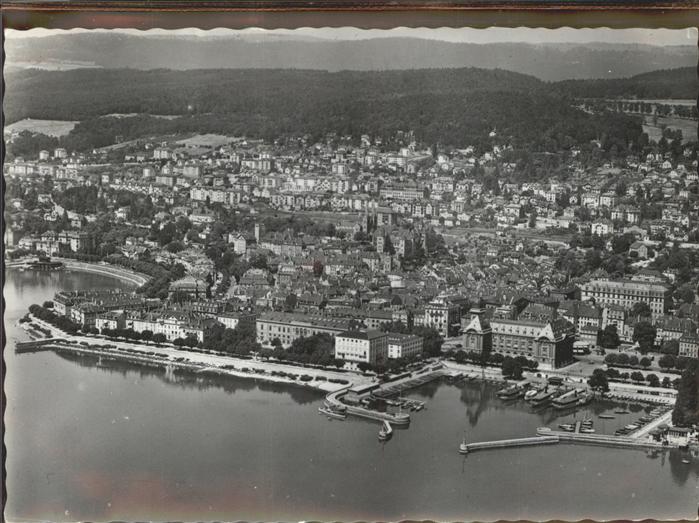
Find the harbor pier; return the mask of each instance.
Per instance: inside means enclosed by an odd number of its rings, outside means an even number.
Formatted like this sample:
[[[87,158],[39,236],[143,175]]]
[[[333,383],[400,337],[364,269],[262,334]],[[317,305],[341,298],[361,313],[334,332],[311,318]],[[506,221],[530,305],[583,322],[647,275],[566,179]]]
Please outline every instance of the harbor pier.
[[[588,434],[574,432],[554,431],[547,427],[541,427],[537,429],[537,433],[540,437],[551,436],[557,436],[560,441],[592,445],[629,448],[644,448],[642,449],[652,448],[656,449],[668,447],[659,442],[648,439],[608,435]]]
[[[560,442],[560,438],[556,435],[547,435],[543,436],[539,436],[511,439],[490,441],[470,443],[462,443],[459,448],[460,454],[467,454],[479,450],[483,450],[505,448],[530,446],[550,444],[556,444]]]
[[[15,352],[19,354],[24,353],[38,352],[45,350],[50,350],[54,348],[54,345],[62,340],[59,338],[45,338],[47,339],[42,339],[23,342],[17,342],[15,345]]]

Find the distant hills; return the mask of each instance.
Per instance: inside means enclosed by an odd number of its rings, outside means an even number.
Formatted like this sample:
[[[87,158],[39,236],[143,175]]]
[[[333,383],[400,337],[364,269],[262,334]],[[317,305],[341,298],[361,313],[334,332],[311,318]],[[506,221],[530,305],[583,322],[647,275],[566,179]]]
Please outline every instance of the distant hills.
[[[33,67],[52,69],[84,67],[150,69],[272,69],[353,70],[357,71],[476,67],[490,69],[498,68],[530,75],[548,81],[571,79],[622,78],[661,69],[697,66],[697,49],[693,46],[671,46],[596,44],[547,44],[499,43],[483,45],[414,38],[377,38],[361,40],[342,41],[295,37],[290,35],[277,35],[272,38],[258,35],[199,37],[142,36],[119,33],[91,33],[5,40],[6,64],[10,69]]]

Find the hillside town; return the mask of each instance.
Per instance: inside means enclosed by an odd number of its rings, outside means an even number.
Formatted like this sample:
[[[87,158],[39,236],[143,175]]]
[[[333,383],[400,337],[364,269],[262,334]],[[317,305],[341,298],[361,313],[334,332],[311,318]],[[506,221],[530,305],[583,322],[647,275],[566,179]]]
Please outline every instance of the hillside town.
[[[33,30],[21,10],[12,10],[15,26],[5,28],[3,261],[4,267],[6,519],[13,521],[392,521],[599,520],[691,520],[696,516],[699,481],[699,148],[696,94],[696,30],[692,24],[621,29],[595,27],[482,27],[434,26],[424,9],[422,27],[351,27],[302,9],[294,14],[309,27],[267,29],[287,15],[282,10],[200,13],[207,24],[179,27],[173,11],[160,6],[154,12],[110,13],[107,6],[84,19],[101,29],[75,28],[44,15]],[[240,29],[226,29],[228,15],[238,18]]]
[[[518,357],[525,368],[560,369],[576,361],[574,355],[621,347],[658,355],[667,369],[699,356],[697,288],[699,247],[699,187],[696,143],[683,146],[680,139],[650,144],[647,155],[603,158],[595,141],[532,159],[534,169],[552,173],[545,181],[523,181],[520,166],[508,160],[511,147],[494,130],[488,135],[492,148],[479,153],[472,147],[444,150],[419,144],[411,131],[397,133],[388,144],[364,134],[359,143],[333,133],[312,144],[307,135],[270,142],[206,134],[156,141],[138,140],[79,154],[59,148],[5,164],[8,192],[5,243],[9,260],[40,256],[120,265],[151,277],[135,294],[63,293],[55,297],[56,310],[88,333],[128,329],[206,348],[222,342],[221,330],[246,325],[255,333],[249,343],[225,350],[246,352],[264,350],[278,358],[305,338],[326,334],[335,340],[333,353],[318,355],[322,363],[385,372],[425,356],[486,351],[495,362]]]

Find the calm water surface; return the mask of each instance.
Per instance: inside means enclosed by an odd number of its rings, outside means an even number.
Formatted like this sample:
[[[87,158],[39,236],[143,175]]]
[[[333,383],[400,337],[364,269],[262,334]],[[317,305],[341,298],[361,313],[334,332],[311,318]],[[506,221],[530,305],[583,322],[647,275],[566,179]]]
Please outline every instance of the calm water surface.
[[[410,396],[427,400],[427,409],[414,415],[410,429],[397,431],[385,446],[377,441],[378,424],[357,420],[331,421],[316,413],[323,396],[308,390],[243,379],[212,380],[185,374],[168,375],[158,369],[50,353],[14,355],[13,342],[25,335],[15,324],[31,303],[42,303],[60,289],[127,287],[118,281],[97,275],[73,273],[46,274],[8,271],[5,288],[7,341],[6,368],[7,519],[97,520],[334,519],[525,519],[696,518],[699,499],[699,464],[684,465],[678,452],[651,455],[641,451],[562,445],[475,453],[464,459],[456,451],[465,431],[469,441],[529,436],[541,425],[555,426],[573,417],[558,417],[550,411],[532,413],[521,403],[505,404],[497,399],[491,386],[474,383],[458,386],[433,383],[411,392]],[[628,420],[594,421],[598,431],[610,432]],[[629,421],[639,416],[641,407],[630,406]],[[590,415],[614,406],[596,405]]]

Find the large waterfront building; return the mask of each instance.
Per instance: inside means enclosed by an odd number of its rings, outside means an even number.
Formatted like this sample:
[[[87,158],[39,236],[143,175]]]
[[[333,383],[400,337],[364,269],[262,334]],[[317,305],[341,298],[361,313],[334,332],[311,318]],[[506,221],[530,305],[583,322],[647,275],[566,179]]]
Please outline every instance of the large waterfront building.
[[[646,303],[655,317],[666,313],[671,303],[671,291],[669,286],[663,283],[625,280],[593,280],[581,286],[582,300],[594,300],[597,305],[617,305],[629,309],[637,303]]]
[[[573,346],[575,339],[575,327],[562,317],[538,317],[532,314],[523,314],[515,319],[503,313],[488,319],[482,310],[472,310],[472,319],[463,331],[465,350],[485,353],[496,352],[510,357],[523,356],[549,368],[558,368],[573,361]]]
[[[353,330],[343,332],[337,335],[335,339],[335,357],[351,363],[368,363],[374,365],[378,362],[385,361],[388,357],[388,346],[389,334],[376,330]]]
[[[523,356],[537,361],[552,368],[560,367],[573,361],[573,345],[575,337],[574,327],[565,318],[557,318],[546,322],[534,320],[523,320],[493,319],[490,324],[493,332],[493,351],[510,356]]]
[[[146,313],[132,312],[127,314],[126,321],[126,327],[130,328],[139,333],[147,330],[155,334],[163,334],[170,341],[180,338],[195,337],[199,342],[203,342],[204,336],[204,326],[202,322],[195,319],[186,314],[180,314],[168,311],[159,311],[154,313]]]
[[[284,347],[288,347],[298,338],[324,333],[334,336],[350,329],[350,318],[306,315],[295,313],[273,312],[264,312],[256,320],[257,341],[263,345],[270,345],[275,338],[279,339]]]

